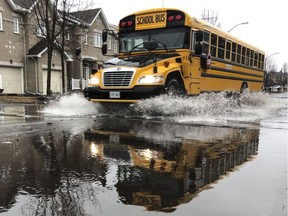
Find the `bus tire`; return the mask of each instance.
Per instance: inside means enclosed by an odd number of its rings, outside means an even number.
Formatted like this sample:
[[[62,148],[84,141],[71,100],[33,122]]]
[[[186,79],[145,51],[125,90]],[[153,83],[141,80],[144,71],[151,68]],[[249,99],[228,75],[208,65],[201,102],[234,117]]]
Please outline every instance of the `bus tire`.
[[[243,82],[241,86],[240,92],[242,93],[246,90],[248,89],[248,83],[247,82]]]
[[[171,76],[169,77],[168,77],[166,82],[165,85],[165,93],[168,94],[172,94],[181,96],[185,95],[186,92],[185,91],[183,83],[177,76]]]

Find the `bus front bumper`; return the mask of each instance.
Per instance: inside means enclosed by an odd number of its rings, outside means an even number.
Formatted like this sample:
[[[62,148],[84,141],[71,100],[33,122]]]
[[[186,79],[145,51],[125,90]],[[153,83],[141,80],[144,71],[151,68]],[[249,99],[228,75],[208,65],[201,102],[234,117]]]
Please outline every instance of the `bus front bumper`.
[[[102,89],[97,86],[93,86],[95,87],[86,87],[84,90],[84,96],[91,101],[96,102],[104,102],[129,103],[133,103],[139,101],[139,100],[148,98],[159,95],[164,92],[164,86],[137,86],[132,89],[113,89],[106,90],[108,89]]]

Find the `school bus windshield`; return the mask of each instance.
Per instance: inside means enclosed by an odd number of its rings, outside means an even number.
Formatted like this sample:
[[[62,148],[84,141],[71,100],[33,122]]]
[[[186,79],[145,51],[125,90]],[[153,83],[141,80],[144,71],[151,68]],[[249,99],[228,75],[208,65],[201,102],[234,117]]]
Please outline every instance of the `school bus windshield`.
[[[144,47],[143,43],[149,41],[153,41],[158,42],[158,46],[157,50],[161,50],[182,49],[188,49],[189,45],[190,29],[187,27],[178,27],[174,28],[166,28],[140,31],[120,33],[119,36],[119,53],[125,53],[147,51]]]

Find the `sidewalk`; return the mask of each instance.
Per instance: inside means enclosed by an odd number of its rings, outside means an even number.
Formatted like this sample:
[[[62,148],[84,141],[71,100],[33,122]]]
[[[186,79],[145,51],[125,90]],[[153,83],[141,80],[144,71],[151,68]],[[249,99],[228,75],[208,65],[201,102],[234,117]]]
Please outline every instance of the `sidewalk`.
[[[0,104],[6,103],[7,104],[13,103],[26,104],[44,104],[45,102],[45,98],[41,96],[27,96],[23,95],[23,96],[14,95],[10,95],[0,94]]]

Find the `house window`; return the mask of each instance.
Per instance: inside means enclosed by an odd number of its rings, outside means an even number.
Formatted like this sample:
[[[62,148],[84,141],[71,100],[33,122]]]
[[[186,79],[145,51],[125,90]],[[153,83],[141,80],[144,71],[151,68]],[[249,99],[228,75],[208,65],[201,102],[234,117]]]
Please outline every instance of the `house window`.
[[[2,11],[0,11],[0,30],[3,30],[3,20]]]
[[[19,33],[19,18],[17,17],[13,17],[13,29],[14,33]]]
[[[67,31],[65,35],[65,39],[69,41],[71,40],[71,36],[69,31]]]
[[[118,43],[115,39],[114,44],[114,53],[118,53]]]
[[[88,32],[85,31],[83,36],[83,40],[84,44],[88,44]]]
[[[42,37],[46,36],[47,32],[46,27],[44,21],[39,21],[37,32],[37,36]]]
[[[108,42],[107,43],[109,51],[110,50],[112,49],[112,39],[110,38],[108,38]]]
[[[94,38],[94,46],[97,47],[101,47],[102,45],[102,34],[100,33],[95,33]]]

